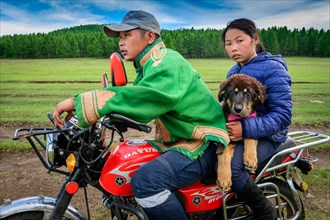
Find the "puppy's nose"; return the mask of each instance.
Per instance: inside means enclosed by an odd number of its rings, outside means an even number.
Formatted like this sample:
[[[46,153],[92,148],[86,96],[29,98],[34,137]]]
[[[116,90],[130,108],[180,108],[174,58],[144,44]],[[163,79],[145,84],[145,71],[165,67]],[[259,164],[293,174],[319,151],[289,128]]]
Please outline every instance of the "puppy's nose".
[[[234,106],[234,109],[236,113],[240,113],[242,111],[243,107],[242,105],[238,104]]]

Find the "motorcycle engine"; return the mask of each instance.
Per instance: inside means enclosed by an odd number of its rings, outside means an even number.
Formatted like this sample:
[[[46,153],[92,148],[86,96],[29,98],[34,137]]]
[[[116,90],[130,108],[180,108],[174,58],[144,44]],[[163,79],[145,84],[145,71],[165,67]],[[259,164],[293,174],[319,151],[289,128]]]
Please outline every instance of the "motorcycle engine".
[[[74,133],[70,132],[68,134],[60,133],[51,133],[46,136],[46,157],[49,164],[53,167],[59,167],[66,164],[66,162],[65,161],[70,152],[78,146],[73,146],[75,145],[80,144],[75,141],[72,141],[71,139]],[[77,119],[73,118],[69,121],[65,123],[65,128],[75,127],[79,129],[80,129],[76,124],[75,120]]]

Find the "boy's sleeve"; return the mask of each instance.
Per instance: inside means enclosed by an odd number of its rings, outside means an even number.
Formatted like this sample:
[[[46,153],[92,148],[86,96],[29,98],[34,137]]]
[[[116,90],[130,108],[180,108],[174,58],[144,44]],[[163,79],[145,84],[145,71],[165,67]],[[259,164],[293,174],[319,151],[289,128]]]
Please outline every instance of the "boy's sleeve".
[[[185,88],[179,89],[179,77],[168,70],[158,68],[158,71],[151,72],[141,80],[138,84],[133,86],[131,85],[120,87],[111,87],[103,89],[91,91],[84,93],[78,94],[74,97],[75,103],[76,114],[81,126],[83,127],[87,127],[95,123],[101,117],[112,112],[117,112],[140,122],[146,123],[159,116],[171,110],[186,89]],[[181,87],[190,82],[180,83]]]

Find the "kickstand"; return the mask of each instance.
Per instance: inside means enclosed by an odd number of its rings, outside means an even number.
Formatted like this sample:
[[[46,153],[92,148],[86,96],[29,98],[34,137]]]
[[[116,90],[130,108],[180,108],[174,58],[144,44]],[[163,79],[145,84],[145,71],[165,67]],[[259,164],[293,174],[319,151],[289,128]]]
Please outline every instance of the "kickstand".
[[[90,220],[90,213],[88,201],[87,190],[85,185],[83,188],[84,189],[84,193],[86,205],[87,214],[88,220]]]

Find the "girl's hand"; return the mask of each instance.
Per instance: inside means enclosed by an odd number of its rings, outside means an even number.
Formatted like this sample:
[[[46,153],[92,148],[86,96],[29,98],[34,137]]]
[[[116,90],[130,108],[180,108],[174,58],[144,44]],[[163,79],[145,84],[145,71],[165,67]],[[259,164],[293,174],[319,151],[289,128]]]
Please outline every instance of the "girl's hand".
[[[60,117],[63,112],[67,112],[67,114],[65,118],[65,121],[71,120],[69,119],[73,116],[74,106],[74,102],[73,98],[69,98],[57,104],[56,108],[53,114],[54,120],[54,124],[62,128],[64,127],[64,122]]]
[[[242,125],[240,121],[233,121],[226,123],[226,126],[228,131],[229,137],[231,141],[236,141],[242,138]]]

